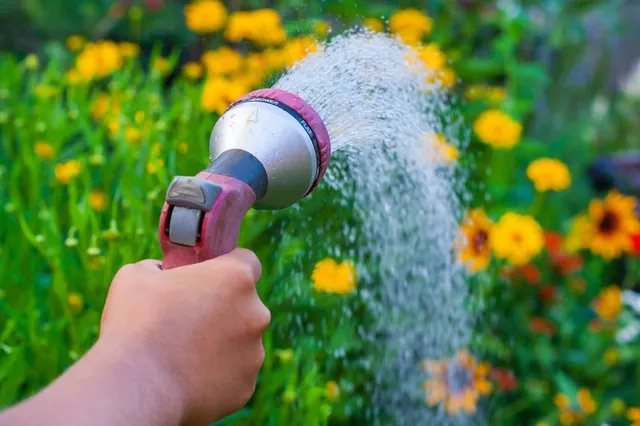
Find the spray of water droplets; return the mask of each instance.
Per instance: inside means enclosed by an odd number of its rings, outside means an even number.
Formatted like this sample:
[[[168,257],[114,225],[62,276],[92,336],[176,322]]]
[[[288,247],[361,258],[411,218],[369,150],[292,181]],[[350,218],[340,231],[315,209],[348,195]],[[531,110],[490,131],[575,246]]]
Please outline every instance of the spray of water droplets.
[[[375,365],[374,402],[372,410],[392,416],[394,425],[439,425],[470,424],[476,421],[465,416],[449,416],[441,409],[429,409],[424,404],[425,393],[421,385],[426,376],[419,366],[421,359],[438,359],[449,356],[458,348],[468,344],[471,331],[471,317],[464,308],[467,292],[464,277],[453,250],[458,233],[460,181],[454,167],[440,157],[434,135],[440,133],[460,147],[458,122],[449,116],[446,97],[421,66],[412,50],[386,35],[356,31],[338,37],[306,58],[278,81],[276,87],[298,94],[318,112],[329,130],[335,157],[341,158],[330,166],[324,183],[334,188],[354,188],[355,207],[364,224],[348,253],[361,265],[358,272],[372,305],[375,316],[373,329],[367,333],[381,353],[382,361]],[[382,415],[373,414],[380,424],[389,424]]]

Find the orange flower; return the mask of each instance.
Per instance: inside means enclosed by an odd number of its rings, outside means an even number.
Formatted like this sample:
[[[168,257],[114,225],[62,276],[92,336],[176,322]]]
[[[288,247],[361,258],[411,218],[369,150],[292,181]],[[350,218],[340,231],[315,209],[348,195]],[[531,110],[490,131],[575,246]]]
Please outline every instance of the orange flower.
[[[565,276],[581,270],[583,266],[583,258],[577,255],[572,255],[564,251],[563,246],[563,239],[561,235],[557,233],[547,232],[545,235],[545,242],[551,263],[558,271],[561,275]]]
[[[535,317],[530,320],[530,327],[533,332],[537,334],[543,334],[548,336],[552,336],[556,331],[556,327],[554,323],[547,319],[540,317]]]
[[[425,403],[430,406],[442,405],[451,416],[463,412],[470,414],[475,413],[478,402],[481,396],[491,394],[493,387],[487,377],[491,370],[490,365],[485,362],[479,362],[466,350],[462,349],[458,351],[456,355],[450,359],[444,360],[425,360],[421,362],[423,370],[431,376],[423,382],[423,388],[426,392]]]
[[[609,322],[615,321],[620,313],[622,308],[622,302],[621,289],[616,286],[609,286],[601,291],[598,297],[593,301],[593,308],[601,319],[604,321]]]
[[[541,277],[539,269],[533,264],[527,264],[523,266],[514,266],[508,267],[503,270],[503,277],[513,280],[523,280],[529,284],[536,285],[540,283]]]
[[[594,319],[589,322],[588,327],[589,331],[593,333],[596,333],[601,331],[605,329],[605,325],[602,321],[598,319]]]
[[[518,385],[518,381],[513,372],[509,370],[502,368],[492,368],[490,374],[490,378],[496,382],[498,388],[503,391],[511,391],[516,389]]]

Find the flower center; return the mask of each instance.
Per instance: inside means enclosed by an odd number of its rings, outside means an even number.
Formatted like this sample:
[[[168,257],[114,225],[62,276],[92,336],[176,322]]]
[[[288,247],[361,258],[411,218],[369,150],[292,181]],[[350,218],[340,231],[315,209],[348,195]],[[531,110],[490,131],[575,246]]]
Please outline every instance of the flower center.
[[[485,230],[479,229],[474,235],[471,242],[473,250],[476,254],[482,253],[486,245],[488,239],[488,235]]]
[[[602,219],[599,224],[598,228],[602,233],[609,234],[614,232],[617,230],[619,223],[619,218],[615,213],[610,211],[606,211]]]
[[[447,386],[450,393],[454,394],[459,393],[472,386],[473,381],[473,377],[471,371],[464,366],[457,363],[453,363],[448,367],[447,382]]]

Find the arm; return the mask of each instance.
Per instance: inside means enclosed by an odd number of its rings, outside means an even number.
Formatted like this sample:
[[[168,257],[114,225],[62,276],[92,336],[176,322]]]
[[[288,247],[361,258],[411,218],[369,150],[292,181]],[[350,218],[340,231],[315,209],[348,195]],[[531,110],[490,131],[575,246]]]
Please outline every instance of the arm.
[[[255,381],[264,357],[261,338],[271,316],[258,297],[254,286],[260,275],[260,266],[254,254],[245,250],[237,250],[227,255],[200,264],[164,271],[160,270],[156,261],[146,261],[125,267],[114,278],[105,307],[99,340],[87,354],[52,384],[34,397],[0,414],[0,425],[22,426],[35,424],[94,425],[151,425],[206,424],[224,417],[242,407],[250,398],[255,388]]]

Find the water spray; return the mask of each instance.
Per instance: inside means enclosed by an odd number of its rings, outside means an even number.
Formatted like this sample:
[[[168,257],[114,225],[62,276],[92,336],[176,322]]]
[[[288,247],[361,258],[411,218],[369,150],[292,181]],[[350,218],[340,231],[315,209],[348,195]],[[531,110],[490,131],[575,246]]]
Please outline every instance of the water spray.
[[[178,177],[170,186],[160,225],[160,235],[166,268],[197,262],[225,253],[235,248],[242,218],[249,208],[283,209],[312,192],[320,180],[335,193],[325,203],[353,208],[354,223],[334,217],[328,221],[324,211],[303,211],[287,231],[300,232],[309,242],[322,241],[322,248],[308,247],[309,260],[319,260],[321,255],[354,262],[358,271],[358,291],[367,304],[369,315],[358,328],[358,337],[372,349],[372,358],[357,361],[371,370],[371,380],[366,389],[372,398],[362,424],[410,426],[418,425],[451,426],[482,424],[481,416],[448,416],[444,410],[425,407],[422,383],[426,377],[420,366],[423,359],[444,359],[469,344],[473,317],[465,308],[469,289],[453,248],[458,237],[462,191],[455,167],[434,160],[436,151],[431,135],[442,133],[448,141],[457,141],[458,119],[448,105],[447,95],[420,65],[412,49],[383,33],[354,32],[338,36],[305,57],[275,83],[274,88],[251,93],[232,105],[217,123],[210,138],[211,165],[195,177]],[[289,312],[290,332],[307,333],[307,312]],[[297,285],[300,270],[290,269],[292,285]],[[345,308],[344,316],[352,319],[356,314]],[[344,357],[343,348],[334,351],[336,358]],[[341,235],[333,237],[336,225],[341,226]],[[333,166],[323,174],[332,155]]]
[[[204,261],[227,253],[236,248],[242,219],[251,207],[266,209],[280,209],[290,206],[312,192],[318,185],[330,161],[331,147],[328,131],[317,112],[297,95],[280,89],[264,89],[249,93],[231,105],[214,126],[209,142],[211,165],[195,176],[179,176],[174,179],[168,190],[159,225],[160,242],[163,253],[163,268],[168,269]]]

